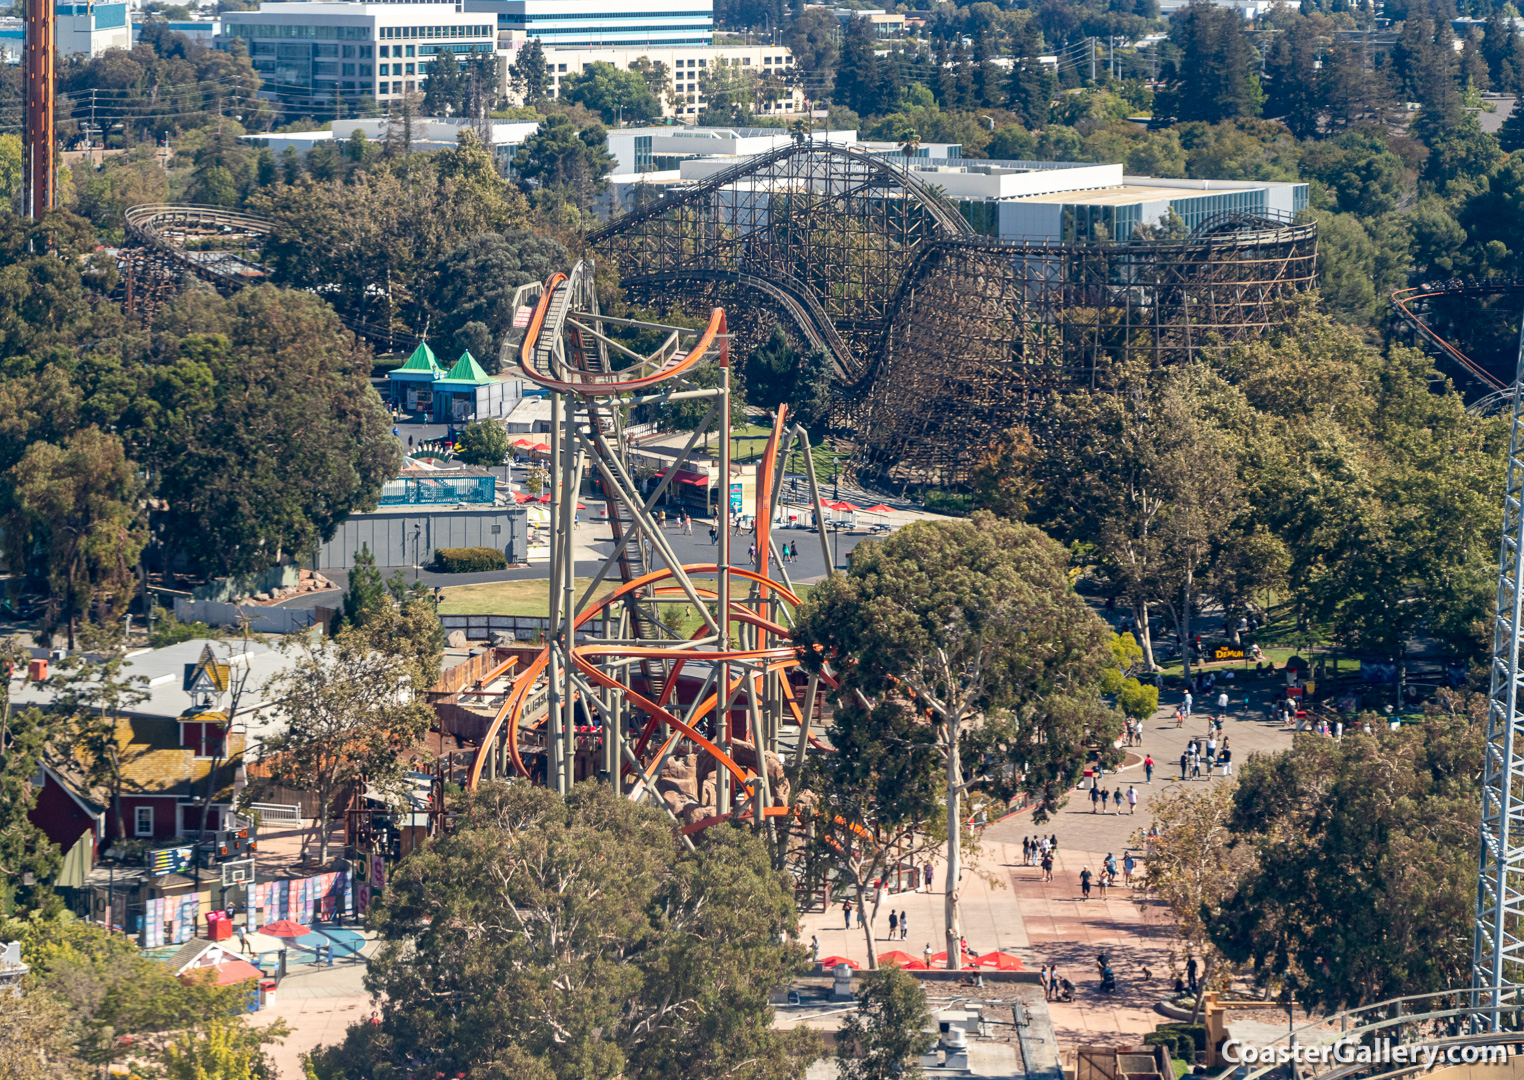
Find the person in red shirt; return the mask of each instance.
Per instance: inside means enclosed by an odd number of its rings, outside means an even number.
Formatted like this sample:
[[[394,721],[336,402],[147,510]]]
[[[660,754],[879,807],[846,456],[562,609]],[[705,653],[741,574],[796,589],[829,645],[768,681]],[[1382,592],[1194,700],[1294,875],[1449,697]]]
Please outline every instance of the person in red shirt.
[[[1154,760],[1150,754],[1145,756],[1144,764],[1147,783],[1151,784],[1154,767]]]

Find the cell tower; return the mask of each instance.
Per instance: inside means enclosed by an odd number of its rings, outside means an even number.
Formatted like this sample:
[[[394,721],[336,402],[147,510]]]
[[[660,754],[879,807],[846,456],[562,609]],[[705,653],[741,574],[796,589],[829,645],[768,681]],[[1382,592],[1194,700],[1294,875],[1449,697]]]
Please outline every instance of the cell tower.
[[[54,0],[26,0],[24,61],[26,86],[25,143],[24,150],[25,214],[34,219],[40,219],[56,204],[55,131],[55,70],[56,23]]]
[[[1487,737],[1483,775],[1481,845],[1472,990],[1474,1006],[1490,1010],[1490,1025],[1495,1031],[1503,1020],[1501,1009],[1516,1007],[1524,976],[1524,831],[1524,718],[1521,714],[1521,636],[1524,632],[1524,403],[1519,384],[1524,378],[1524,328],[1521,324],[1519,355],[1512,392],[1512,420],[1505,494]]]

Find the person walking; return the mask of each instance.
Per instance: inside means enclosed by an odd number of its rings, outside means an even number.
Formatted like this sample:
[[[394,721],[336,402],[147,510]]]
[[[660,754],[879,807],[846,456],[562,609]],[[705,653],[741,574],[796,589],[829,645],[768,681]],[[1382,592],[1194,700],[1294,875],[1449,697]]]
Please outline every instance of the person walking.
[[[1043,874],[1043,882],[1051,882],[1053,879],[1053,870],[1054,862],[1052,852],[1044,852],[1041,859],[1041,867]]]
[[[900,913],[899,925],[900,929],[900,940],[904,941],[908,934],[908,921],[907,912],[902,909]]]
[[[1190,758],[1189,751],[1183,751],[1180,758],[1180,768],[1181,772],[1180,779],[1183,781],[1187,779],[1187,775]]]
[[[717,544],[718,529],[716,525],[711,525],[709,531],[712,546]]]
[[[1100,796],[1102,811],[1103,814],[1110,814],[1110,791],[1104,787],[1100,789]]]
[[[898,917],[895,911],[891,910],[889,914],[888,925],[889,923],[889,933],[888,940],[894,941],[898,927]]]
[[[819,961],[820,946],[817,935],[812,935],[811,942],[811,962],[815,963]]]
[[[1175,723],[1176,728],[1183,728],[1186,715],[1183,706],[1177,706],[1174,713]]]
[[[844,918],[844,927],[850,930],[851,924],[852,909],[850,901],[843,901],[842,907]]]
[[[1189,718],[1192,711],[1193,697],[1189,689],[1184,692],[1183,702],[1184,716]]]
[[[1220,712],[1225,712],[1228,710],[1230,701],[1228,692],[1225,687],[1219,694],[1218,699],[1218,708]]]
[[[1147,784],[1151,785],[1155,763],[1150,754],[1145,756],[1144,764],[1146,780]]]
[[[1188,989],[1192,992],[1197,991],[1198,981],[1198,962],[1194,956],[1190,956],[1187,963],[1187,973]]]
[[[1231,770],[1232,766],[1231,755],[1231,750],[1225,745],[1219,757],[1219,761],[1222,768],[1222,775],[1229,778],[1232,775]]]
[[[1123,802],[1124,794],[1119,784],[1113,791],[1113,804],[1116,814],[1120,815]],[[1116,869],[1113,867],[1113,874]]]
[[[1136,864],[1136,860],[1132,854],[1129,852],[1124,855],[1122,866],[1123,870],[1124,883],[1130,887],[1132,877]]]
[[[929,863],[924,866],[924,878],[925,888],[928,893],[932,891],[933,878],[934,874],[933,865]]]
[[[1049,984],[1048,966],[1045,963],[1040,969],[1039,978],[1045,994],[1045,1000],[1051,1000],[1051,994]]]
[[[1097,880],[1098,892],[1098,898],[1104,902],[1106,899],[1106,891],[1110,875],[1103,870],[1099,875]]]
[[[1137,792],[1133,786],[1130,785],[1126,794],[1127,801],[1129,805],[1129,815],[1135,815],[1138,798]]]
[[[1199,752],[1191,755],[1191,779],[1201,779],[1201,757]]]
[[[1090,897],[1092,877],[1092,873],[1086,865],[1079,874],[1082,896],[1082,901],[1087,901]]]
[[[1098,812],[1100,800],[1100,790],[1093,785],[1090,794],[1092,805],[1092,812],[1093,814]]]

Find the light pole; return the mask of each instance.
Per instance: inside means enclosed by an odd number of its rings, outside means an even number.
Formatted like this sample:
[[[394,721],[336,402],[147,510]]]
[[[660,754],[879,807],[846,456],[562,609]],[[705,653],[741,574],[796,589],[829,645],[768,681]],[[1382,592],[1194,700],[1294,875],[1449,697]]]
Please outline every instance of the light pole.
[[[414,556],[415,583],[417,583],[420,576],[419,553],[419,548],[421,536],[421,524],[415,523],[413,536]]]

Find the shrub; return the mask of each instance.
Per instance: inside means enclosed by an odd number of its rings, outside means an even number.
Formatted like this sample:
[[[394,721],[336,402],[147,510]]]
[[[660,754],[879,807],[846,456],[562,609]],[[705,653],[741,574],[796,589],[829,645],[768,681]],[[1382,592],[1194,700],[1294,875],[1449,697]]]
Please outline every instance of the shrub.
[[[922,501],[925,511],[951,516],[966,517],[974,510],[972,497],[968,495],[952,493],[936,490],[927,490],[923,496]]]
[[[465,573],[507,569],[505,554],[500,549],[485,547],[470,547],[468,548],[438,549],[435,556],[435,568],[439,573]]]

